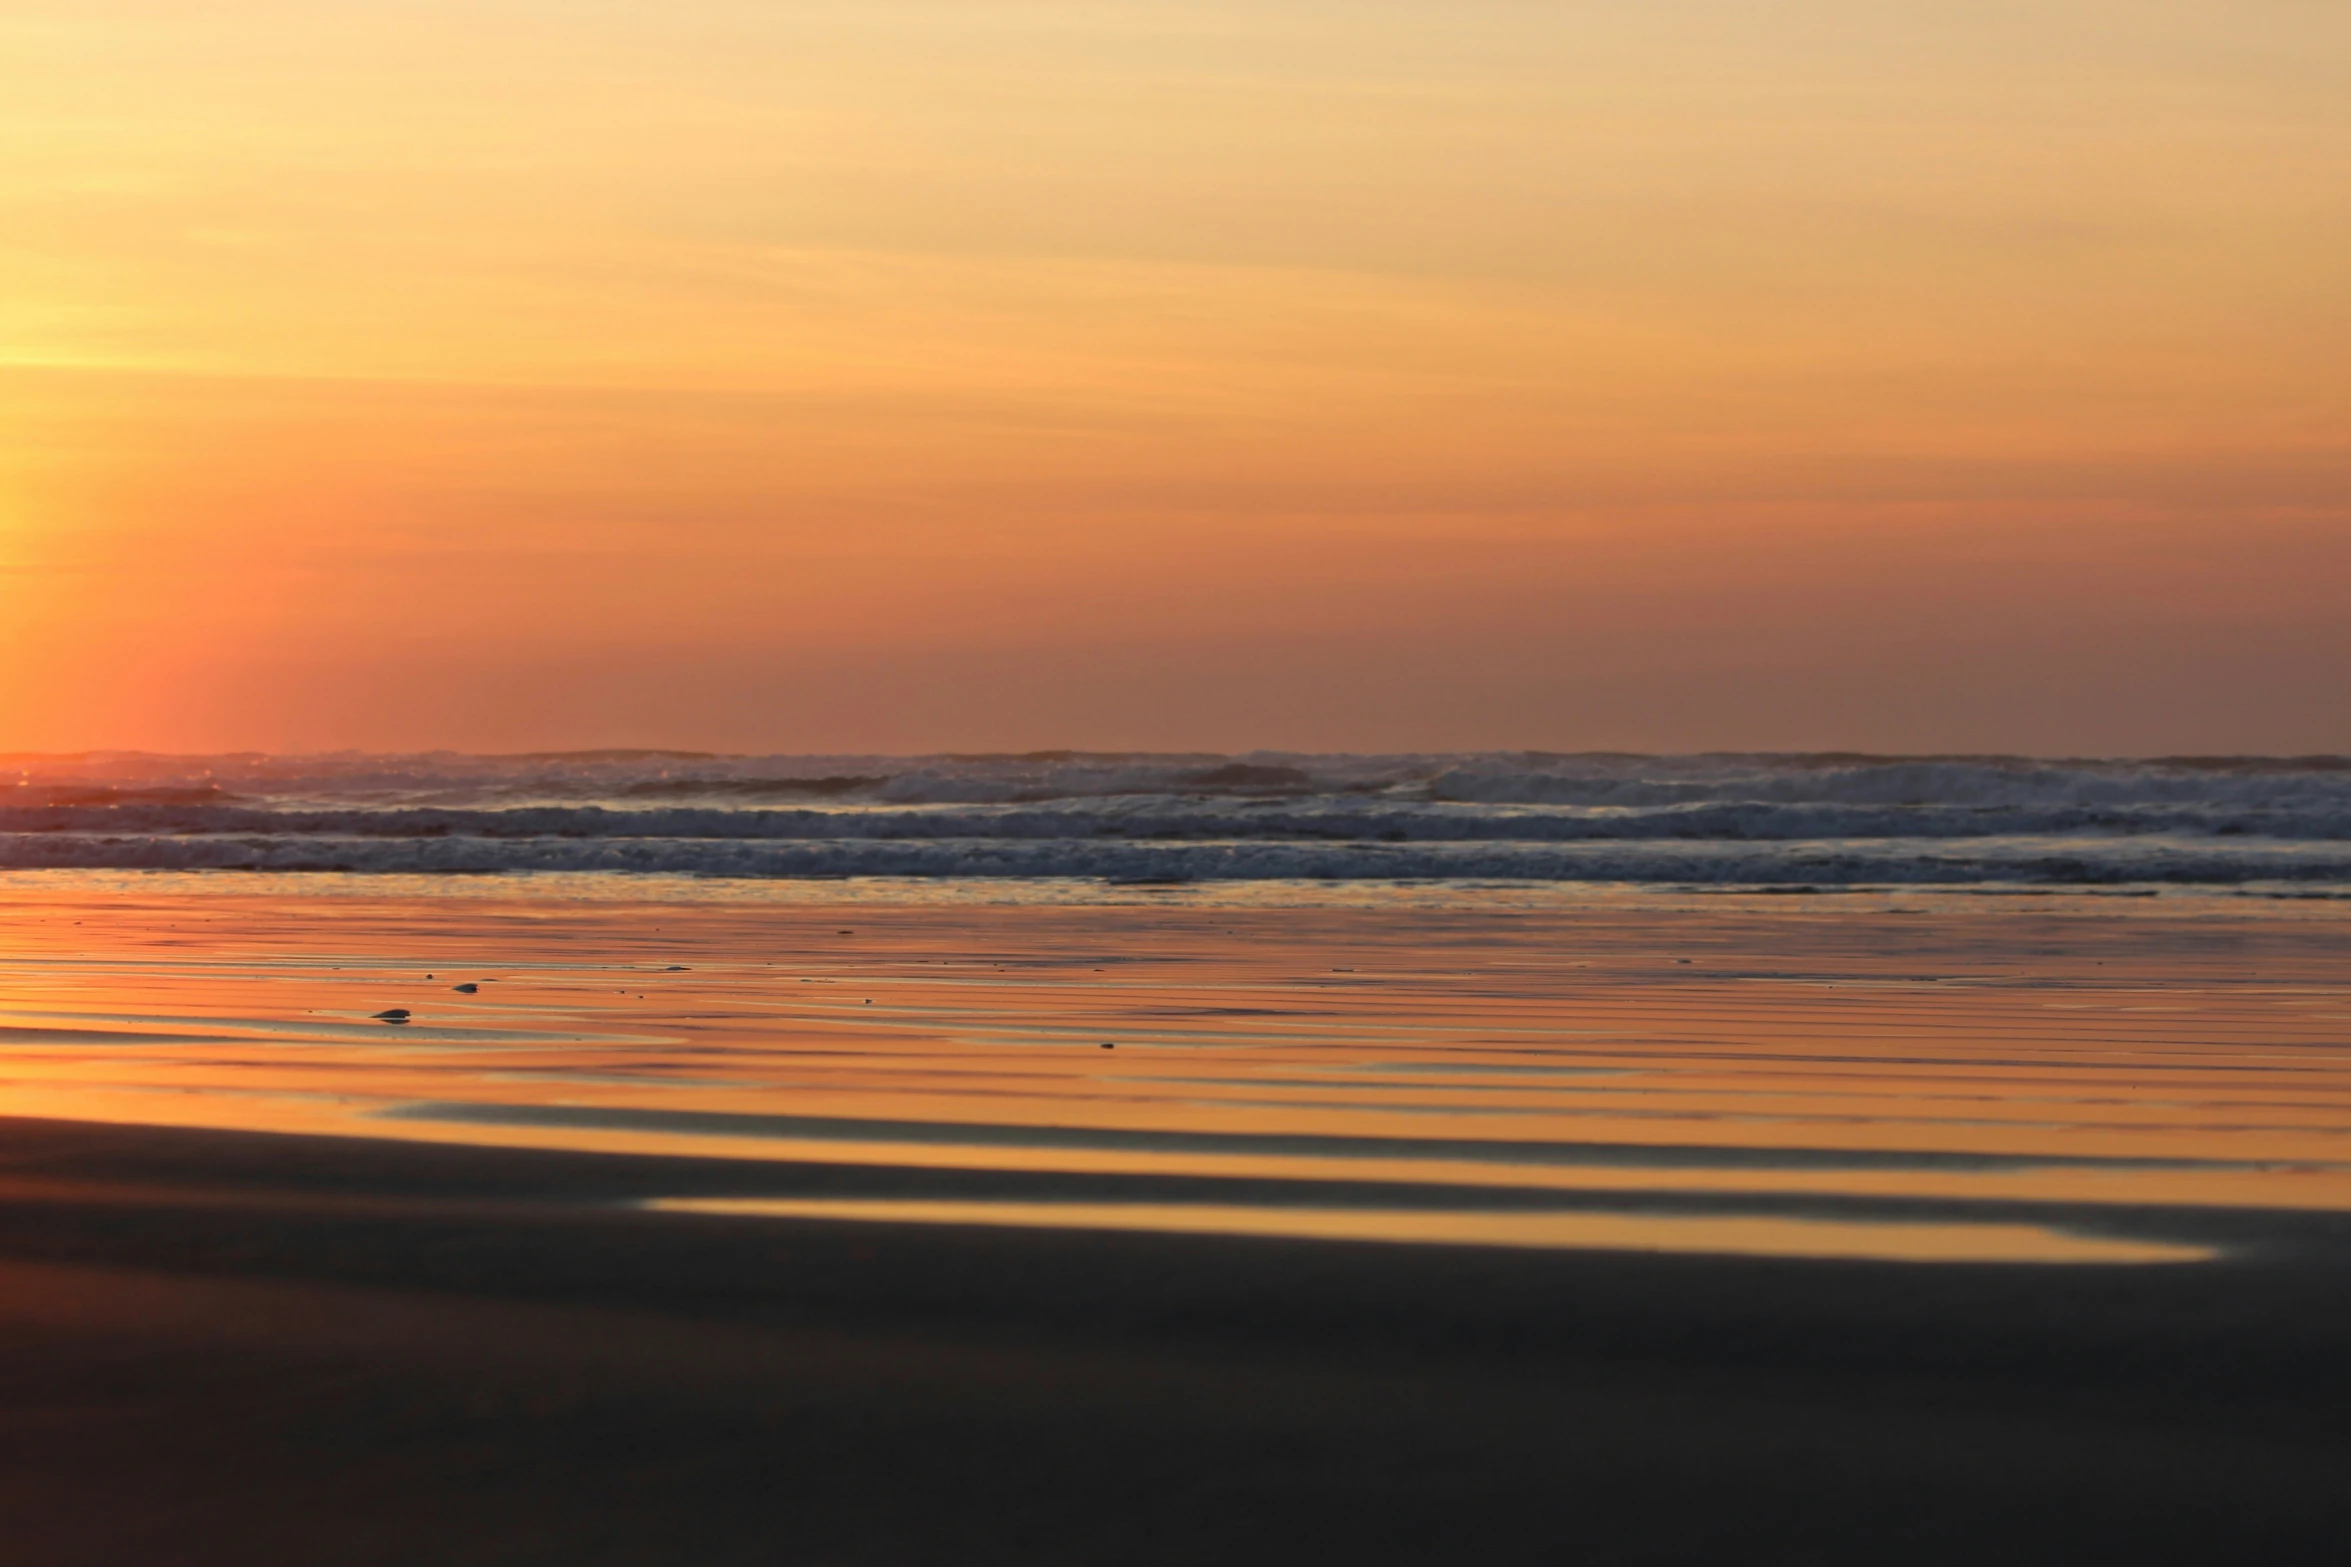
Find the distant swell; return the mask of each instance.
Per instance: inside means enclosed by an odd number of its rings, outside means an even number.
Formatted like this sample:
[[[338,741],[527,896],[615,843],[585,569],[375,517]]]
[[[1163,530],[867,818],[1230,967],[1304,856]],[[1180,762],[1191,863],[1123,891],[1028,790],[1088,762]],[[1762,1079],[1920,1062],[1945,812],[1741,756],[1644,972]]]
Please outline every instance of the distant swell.
[[[2351,813],[2157,805],[2095,807],[1873,806],[1744,802],[1634,809],[1472,808],[1446,802],[1266,802],[1257,806],[1138,796],[1117,802],[1064,801],[1043,807],[804,809],[685,807],[647,810],[584,806],[521,806],[493,809],[272,810],[247,806],[112,804],[0,808],[0,834],[285,834],[380,838],[694,838],[756,840],[944,840],[948,839],[1299,840],[1435,843],[1489,841],[1554,843],[1669,840],[1762,842],[1900,838],[1964,839],[2019,835],[2204,835],[2351,842]]]

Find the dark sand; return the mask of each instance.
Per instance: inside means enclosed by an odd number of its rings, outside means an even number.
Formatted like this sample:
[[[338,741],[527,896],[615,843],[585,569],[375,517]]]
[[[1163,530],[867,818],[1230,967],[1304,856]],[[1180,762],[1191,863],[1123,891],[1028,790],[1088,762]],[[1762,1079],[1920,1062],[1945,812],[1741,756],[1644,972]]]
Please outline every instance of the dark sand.
[[[815,1222],[636,1212],[627,1199],[706,1192],[871,1190],[872,1170],[17,1121],[0,1122],[0,1537],[9,1563],[185,1563],[1630,1562],[2339,1561],[2351,1539],[2351,1215],[2211,1216],[2256,1243],[2217,1263],[2180,1266],[1928,1266]]]

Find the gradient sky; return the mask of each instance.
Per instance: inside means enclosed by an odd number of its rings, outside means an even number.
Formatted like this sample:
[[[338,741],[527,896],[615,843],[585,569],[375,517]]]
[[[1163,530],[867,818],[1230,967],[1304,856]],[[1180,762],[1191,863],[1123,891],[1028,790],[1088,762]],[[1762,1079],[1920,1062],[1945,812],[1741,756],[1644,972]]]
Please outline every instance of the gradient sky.
[[[648,0],[12,0],[0,5],[0,749],[669,746],[733,749],[1747,747],[2088,752],[2351,751],[2351,9],[2337,0]]]

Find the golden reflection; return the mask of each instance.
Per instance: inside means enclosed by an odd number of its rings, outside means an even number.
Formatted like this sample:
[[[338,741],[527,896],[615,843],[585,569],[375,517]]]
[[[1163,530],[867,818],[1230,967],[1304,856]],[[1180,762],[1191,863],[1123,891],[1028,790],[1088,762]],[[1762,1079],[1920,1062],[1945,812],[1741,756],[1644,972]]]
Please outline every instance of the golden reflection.
[[[2211,1248],[2076,1235],[2029,1225],[1849,1223],[1809,1219],[1595,1213],[1515,1213],[1273,1208],[1197,1205],[931,1202],[758,1199],[668,1199],[650,1205],[665,1212],[900,1223],[1128,1231],[1549,1249],[1596,1249],[1913,1262],[2150,1264],[2206,1261],[2218,1254]]]
[[[2351,1210],[2351,993],[2338,964],[2344,914],[2304,909],[2256,919],[2218,905],[2119,916],[2091,904],[1998,914],[1950,907],[1891,923],[1861,903],[1805,916],[1728,901],[1697,909],[1628,899],[1484,912],[1401,892],[1393,906],[1190,907],[927,904],[920,889],[676,889],[564,902],[506,890],[386,897],[349,878],[241,894],[219,879],[45,876],[0,887],[0,1114],[806,1164],[897,1172],[890,1195],[968,1198],[956,1181],[979,1176],[1062,1223],[1108,1196],[1118,1222],[1375,1228],[1390,1239],[1461,1222],[1431,1191],[1614,1194],[1669,1193],[1684,1215],[1485,1216],[1494,1244],[1595,1245],[1640,1230],[1668,1249],[1900,1246],[2062,1250],[2087,1213],[2269,1211]],[[1140,1179],[1255,1183],[1255,1192],[1146,1193],[1177,1208],[1136,1208],[1111,1188]],[[1820,1196],[1855,1207],[1857,1229],[1793,1212]],[[1737,1221],[1686,1217],[1711,1192],[1741,1198]],[[1390,1218],[1379,1184],[1421,1189]]]

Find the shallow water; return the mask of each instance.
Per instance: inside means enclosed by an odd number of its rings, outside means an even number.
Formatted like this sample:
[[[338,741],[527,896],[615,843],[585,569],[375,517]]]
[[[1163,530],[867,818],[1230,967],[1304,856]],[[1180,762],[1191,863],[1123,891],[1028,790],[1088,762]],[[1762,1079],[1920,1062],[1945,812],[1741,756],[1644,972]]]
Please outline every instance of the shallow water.
[[[1675,897],[1597,890],[1251,888],[1150,893],[1062,883],[980,893],[913,883],[761,884],[562,878],[423,883],[371,879],[45,873],[0,880],[0,1110],[19,1115],[797,1161],[875,1173],[816,1199],[749,1194],[724,1210],[952,1223],[1207,1230],[1291,1237],[2017,1262],[2189,1262],[2267,1244],[2276,1215],[2351,1208],[2351,920],[2331,907],[2186,900]]]

